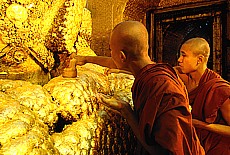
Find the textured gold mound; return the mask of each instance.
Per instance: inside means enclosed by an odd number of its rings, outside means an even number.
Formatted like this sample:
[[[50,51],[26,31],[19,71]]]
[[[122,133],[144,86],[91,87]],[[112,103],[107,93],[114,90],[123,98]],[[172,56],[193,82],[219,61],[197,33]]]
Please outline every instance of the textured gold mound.
[[[5,155],[10,155],[15,154],[19,155],[32,154],[39,154],[56,155],[60,154],[57,148],[54,147],[54,143],[51,136],[49,135],[49,131],[47,126],[41,121],[37,117],[36,112],[33,111],[28,107],[20,104],[20,102],[8,95],[2,92],[1,89],[0,96],[1,100],[0,101],[0,128],[1,126],[0,135],[0,154]]]
[[[81,155],[108,154],[132,154],[135,148],[134,137],[132,132],[125,119],[110,110],[99,103],[95,97],[98,92],[117,97],[127,101],[132,105],[131,92],[131,88],[134,78],[130,75],[113,73],[107,76],[103,73],[106,68],[92,64],[88,64],[84,66],[77,66],[78,75],[74,78],[64,78],[61,76],[54,78],[43,86],[20,80],[0,80],[0,94],[1,98],[0,105],[0,125],[2,129],[0,132],[0,154],[15,154],[19,155],[32,154],[44,154]],[[60,118],[65,122],[69,122],[64,125],[62,130],[56,131],[60,124],[58,123]]]

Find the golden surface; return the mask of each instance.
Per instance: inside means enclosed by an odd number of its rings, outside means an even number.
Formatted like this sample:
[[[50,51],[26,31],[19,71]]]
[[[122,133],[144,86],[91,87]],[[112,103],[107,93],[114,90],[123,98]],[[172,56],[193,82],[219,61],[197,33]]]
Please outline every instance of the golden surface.
[[[0,128],[1,126],[0,135],[0,144],[1,142],[0,154],[9,155],[15,154],[20,155],[29,154],[27,153],[36,154],[58,155],[59,151],[54,147],[53,141],[51,137],[48,133],[48,127],[37,118],[36,114],[27,107],[21,104],[16,100],[9,95],[6,94],[1,91],[0,94],[1,99],[0,102]],[[6,89],[11,84],[6,84],[5,87]],[[3,89],[1,86],[1,90]]]
[[[64,78],[61,76],[51,79],[48,83],[43,86],[20,80],[9,80],[5,79],[0,80],[0,126],[2,129],[0,132],[0,144],[1,142],[0,154],[15,154],[19,155],[30,154],[51,154],[74,155],[79,154],[83,155],[106,154],[131,154],[134,149],[134,136],[126,121],[118,115],[97,102],[96,95],[99,92],[112,96],[118,97],[128,102],[132,105],[131,94],[131,87],[134,80],[133,76],[124,74],[115,74],[105,75],[104,72],[107,68],[91,64],[81,66],[77,66],[78,75],[74,78]],[[65,125],[62,131],[56,132],[58,117],[60,117],[71,124]]]
[[[1,79],[24,80],[43,85],[50,80],[50,72],[53,68],[56,62],[55,63],[53,52],[62,52],[70,54],[83,47],[89,47],[92,28],[91,12],[85,8],[86,2],[85,0],[76,1],[72,0],[28,0],[24,1],[20,0],[0,0],[0,15],[1,13],[0,22],[0,65]],[[30,62],[34,60],[34,64]],[[28,76],[34,74],[36,76]]]

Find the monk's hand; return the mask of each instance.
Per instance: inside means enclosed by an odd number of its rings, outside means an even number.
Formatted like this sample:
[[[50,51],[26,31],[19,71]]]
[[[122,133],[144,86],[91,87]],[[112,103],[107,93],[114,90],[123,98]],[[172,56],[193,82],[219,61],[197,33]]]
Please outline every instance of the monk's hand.
[[[120,99],[114,97],[110,97],[100,93],[99,92],[96,96],[99,102],[112,109],[115,110],[121,114],[122,114],[123,109],[128,105],[129,107],[129,103],[126,102]]]

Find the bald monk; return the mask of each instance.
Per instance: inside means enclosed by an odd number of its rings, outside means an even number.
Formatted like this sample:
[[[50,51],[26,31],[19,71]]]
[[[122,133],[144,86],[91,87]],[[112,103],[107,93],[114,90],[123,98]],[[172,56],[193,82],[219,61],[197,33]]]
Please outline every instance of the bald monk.
[[[136,21],[126,21],[117,25],[112,31],[110,41],[111,57],[81,57],[75,56],[79,65],[89,62],[96,63],[106,67],[122,69],[132,73],[134,75],[135,79],[132,89],[133,100],[134,104],[134,111],[131,107],[129,103],[113,97],[109,97],[102,94],[98,94],[97,99],[102,103],[111,108],[119,113],[125,118],[132,129],[139,143],[138,148],[135,153],[139,155],[143,154],[162,155],[203,155],[204,151],[200,143],[192,124],[192,118],[189,109],[187,94],[184,84],[180,80],[172,67],[166,64],[157,64],[151,60],[148,54],[148,34],[144,25]]]
[[[230,155],[230,94],[230,83],[221,78],[221,76],[211,70],[207,68],[207,64],[210,53],[210,48],[208,43],[205,39],[201,38],[193,38],[186,41],[182,46],[180,50],[181,54],[178,60],[179,64],[179,67],[175,67],[178,73],[178,74],[185,84],[189,93],[189,98],[192,109],[193,123],[196,128],[197,133],[207,155]]]

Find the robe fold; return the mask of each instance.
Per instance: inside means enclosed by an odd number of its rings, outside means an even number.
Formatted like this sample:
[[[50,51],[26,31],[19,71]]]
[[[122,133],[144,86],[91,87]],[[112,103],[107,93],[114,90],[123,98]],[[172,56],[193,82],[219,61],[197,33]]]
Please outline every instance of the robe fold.
[[[219,110],[221,106],[226,100],[230,98],[230,83],[221,78],[221,76],[213,71],[209,69],[206,69],[200,80],[198,87],[191,91],[189,94],[190,105],[192,106],[192,114],[193,118],[209,123],[220,124],[227,125],[226,121],[223,118]],[[196,128],[197,134],[204,149],[207,155],[230,155],[230,137],[224,137],[215,133],[210,132],[206,130]]]
[[[141,137],[145,140],[147,144],[162,152],[161,155],[203,155],[204,151],[200,144],[199,140],[197,136],[194,128],[192,125],[192,119],[191,114],[189,110],[188,95],[184,85],[178,77],[176,73],[172,67],[166,64],[151,64],[151,65],[144,66],[136,77],[133,85],[132,90],[134,106],[134,110],[137,116],[138,116],[139,126],[138,126],[141,133]],[[136,154],[147,154],[143,148],[139,147]],[[158,155],[153,152],[150,153]]]

